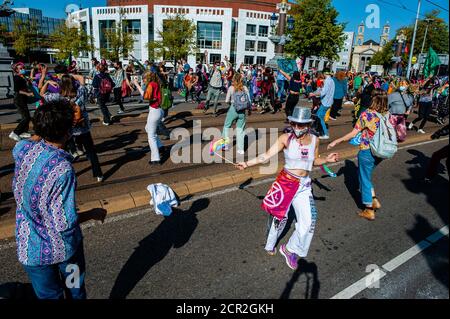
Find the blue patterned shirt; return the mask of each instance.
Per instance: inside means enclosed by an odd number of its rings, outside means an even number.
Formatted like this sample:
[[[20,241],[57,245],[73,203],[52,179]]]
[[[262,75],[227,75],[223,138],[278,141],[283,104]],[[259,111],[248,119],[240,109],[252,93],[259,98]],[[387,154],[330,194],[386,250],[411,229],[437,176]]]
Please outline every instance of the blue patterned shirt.
[[[15,174],[13,180],[13,191],[17,206],[16,211],[16,235],[18,259],[22,264],[30,266],[49,265],[60,263],[69,259],[75,253],[82,241],[81,230],[79,226],[75,200],[76,176],[71,161],[71,156],[64,151],[46,143],[42,140],[38,142],[24,140],[17,143],[13,150],[13,155],[15,162]]]

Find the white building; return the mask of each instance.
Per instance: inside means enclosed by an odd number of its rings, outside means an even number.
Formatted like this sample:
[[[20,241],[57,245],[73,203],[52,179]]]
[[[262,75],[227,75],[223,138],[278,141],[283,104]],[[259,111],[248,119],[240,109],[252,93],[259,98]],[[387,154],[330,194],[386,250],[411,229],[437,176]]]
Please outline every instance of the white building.
[[[344,38],[344,43],[343,47],[339,53],[338,54],[339,57],[338,60],[334,61],[332,67],[332,71],[335,72],[338,70],[349,70],[351,65],[351,57],[354,38],[354,32],[344,32],[345,37]]]
[[[303,69],[308,71],[309,70],[323,71],[325,68],[329,68],[333,72],[340,70],[349,70],[351,65],[351,60],[352,50],[354,38],[354,32],[348,32],[344,32],[344,43],[342,49],[338,53],[338,59],[334,61],[330,61],[329,59],[318,57],[313,56],[306,58],[305,62],[303,65]]]
[[[74,12],[69,15],[68,20],[82,28],[93,38],[96,49],[94,56],[100,59],[101,55],[99,49],[108,47],[102,30],[110,28],[121,20],[128,30],[134,34],[135,40],[134,48],[132,53],[134,57],[141,61],[148,60],[148,41],[158,40],[158,30],[162,30],[164,20],[173,15],[180,13],[195,23],[197,28],[197,41],[198,53],[188,56],[188,63],[193,66],[202,56],[205,50],[208,50],[209,62],[218,60],[223,61],[226,55],[231,62],[238,66],[242,63],[249,64],[264,64],[274,56],[274,45],[268,38],[271,32],[270,23],[271,14],[267,12],[238,9],[238,17],[233,17],[233,8],[212,8],[201,6],[188,6],[158,5],[154,4],[153,9],[153,14],[149,14],[148,5],[95,7]],[[84,69],[89,67],[92,53],[86,53],[78,59]]]
[[[68,18],[68,22],[84,29],[88,35],[92,37],[95,50],[93,55],[89,52],[84,53],[78,59],[83,69],[90,68],[90,59],[94,56],[98,58],[101,57],[100,49],[104,48],[108,48],[109,43],[105,40],[104,30],[112,28],[117,24],[121,22],[123,27],[129,32],[133,34],[134,40],[134,47],[130,53],[138,60],[144,60],[148,58],[148,49],[147,44],[150,38],[149,31],[149,21],[148,6],[144,5],[140,6],[104,7],[94,7],[81,10],[71,13]]]

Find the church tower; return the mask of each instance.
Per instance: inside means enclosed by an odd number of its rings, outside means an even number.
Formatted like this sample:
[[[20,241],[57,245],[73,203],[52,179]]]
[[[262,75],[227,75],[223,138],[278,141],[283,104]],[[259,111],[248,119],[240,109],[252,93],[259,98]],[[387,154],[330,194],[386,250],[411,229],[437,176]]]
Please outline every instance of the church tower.
[[[380,37],[380,46],[383,47],[386,45],[389,40],[390,26],[389,21],[387,21],[383,27],[383,29],[382,33]]]
[[[361,46],[364,42],[364,36],[365,26],[363,21],[362,20],[358,27],[358,29],[356,41],[356,46]]]

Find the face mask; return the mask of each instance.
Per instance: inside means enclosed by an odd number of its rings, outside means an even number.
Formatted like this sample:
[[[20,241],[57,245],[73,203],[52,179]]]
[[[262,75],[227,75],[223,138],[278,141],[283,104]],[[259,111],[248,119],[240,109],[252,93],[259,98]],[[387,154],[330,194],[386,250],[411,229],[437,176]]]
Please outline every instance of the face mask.
[[[399,88],[401,92],[402,90],[402,92],[406,90],[406,87],[405,86],[400,86]]]
[[[22,70],[24,69],[20,70],[19,74],[24,75],[26,74],[26,70]]]
[[[294,134],[295,134],[297,138],[301,137],[309,132],[309,128],[307,126],[306,128],[300,129],[294,129]]]

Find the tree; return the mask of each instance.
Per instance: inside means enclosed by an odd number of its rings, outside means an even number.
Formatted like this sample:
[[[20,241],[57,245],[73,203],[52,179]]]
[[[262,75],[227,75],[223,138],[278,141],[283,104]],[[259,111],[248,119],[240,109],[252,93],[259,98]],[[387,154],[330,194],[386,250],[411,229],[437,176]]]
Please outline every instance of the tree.
[[[384,70],[388,70],[392,64],[393,63],[391,59],[394,55],[393,46],[394,48],[394,40],[389,40],[385,45],[380,51],[376,52],[370,60],[369,65],[382,65],[384,69]]]
[[[133,48],[134,44],[134,39],[133,35],[123,28],[122,17],[116,25],[111,28],[106,28],[102,30],[107,44],[107,47],[100,49],[101,57],[108,60],[117,61],[122,57],[126,57]]]
[[[0,43],[1,43],[6,46],[8,41],[8,32],[6,26],[2,24],[0,24]]]
[[[338,53],[342,47],[345,39],[343,32],[345,25],[337,22],[338,11],[332,5],[330,0],[296,0],[297,4],[293,4],[290,14],[294,17],[294,26],[293,30],[287,32],[291,35],[291,40],[286,44],[285,49],[286,53],[304,58],[311,56],[323,57],[332,60],[338,58]]]
[[[93,51],[92,39],[84,30],[69,26],[64,23],[62,23],[49,37],[51,47],[58,50],[56,54],[56,58],[60,60],[65,60],[70,59],[71,55],[75,56],[79,56],[81,52],[89,51]]]
[[[13,48],[18,56],[26,57],[25,56],[30,57],[30,52],[34,49],[38,48],[42,37],[40,34],[39,29],[35,20],[24,20],[16,19],[14,21],[13,30],[11,36],[13,43]]]
[[[443,19],[438,17],[440,10],[434,10],[426,14],[424,19],[419,20],[417,30],[413,54],[415,55],[421,53],[421,49],[425,34],[426,27],[428,22],[428,29],[424,49],[424,53],[428,52],[429,47],[432,47],[439,54],[449,53],[449,32],[448,25]],[[413,38],[414,24],[403,28],[407,37],[408,48],[411,48],[412,38]],[[433,19],[429,22],[425,21],[425,19]]]
[[[158,30],[157,33],[161,40],[155,41],[148,43],[149,55],[150,59],[162,58],[164,59],[169,58],[173,60],[177,60],[193,53],[197,52],[196,39],[196,25],[191,20],[187,19],[181,14],[176,14],[163,21],[163,30]]]

